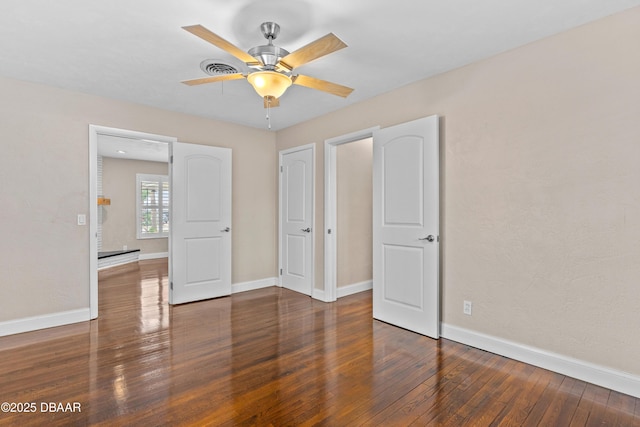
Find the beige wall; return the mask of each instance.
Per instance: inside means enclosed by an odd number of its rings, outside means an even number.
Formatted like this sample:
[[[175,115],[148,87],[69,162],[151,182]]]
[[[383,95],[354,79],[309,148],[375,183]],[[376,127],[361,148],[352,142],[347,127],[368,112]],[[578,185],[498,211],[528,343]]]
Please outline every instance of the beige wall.
[[[76,225],[76,214],[89,212],[89,196],[88,125],[93,124],[177,137],[179,141],[233,148],[233,238],[232,279],[233,283],[275,277],[277,262],[275,251],[277,206],[272,195],[277,193],[275,133],[161,110],[138,105],[0,77],[0,117],[3,132],[2,153],[0,157],[0,233],[0,270],[2,274],[0,290],[0,322],[89,307],[89,227]]]
[[[640,274],[640,55],[636,54],[640,35],[640,7],[613,16],[433,78],[427,79],[278,133],[277,149],[317,142],[316,229],[323,229],[323,140],[378,125],[385,127],[434,114],[441,115],[441,153],[442,321],[449,324],[640,375],[640,341],[636,338],[640,320],[638,305]],[[316,286],[323,286],[323,240],[316,239]],[[474,302],[473,317],[461,314],[464,299]]]
[[[103,192],[105,196],[111,199],[111,205],[99,207],[103,212],[102,245],[102,251],[121,250],[125,244],[129,249],[140,249],[140,254],[159,253],[168,253],[168,238],[137,239],[136,218],[136,175],[139,173],[161,175],[169,175],[168,163],[103,157]]]
[[[372,278],[372,138],[336,146],[337,233],[337,287],[355,284],[373,279]]]

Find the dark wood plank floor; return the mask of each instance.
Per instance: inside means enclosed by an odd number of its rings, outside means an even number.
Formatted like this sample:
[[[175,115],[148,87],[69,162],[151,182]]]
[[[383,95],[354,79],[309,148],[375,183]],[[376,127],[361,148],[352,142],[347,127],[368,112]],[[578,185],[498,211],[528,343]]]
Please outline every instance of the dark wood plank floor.
[[[100,273],[100,313],[97,321],[0,338],[0,402],[23,404],[36,403],[34,413],[0,412],[0,425],[34,426],[49,425],[254,425],[405,426],[410,425],[487,426],[494,425],[535,426],[640,426],[640,400],[551,372],[443,339],[437,341],[372,320],[370,291],[350,296],[328,305],[287,290],[271,288],[237,294],[230,297],[173,307],[167,305],[167,262],[147,261],[124,268],[111,269]],[[63,412],[58,409],[73,409],[76,402],[82,412]]]

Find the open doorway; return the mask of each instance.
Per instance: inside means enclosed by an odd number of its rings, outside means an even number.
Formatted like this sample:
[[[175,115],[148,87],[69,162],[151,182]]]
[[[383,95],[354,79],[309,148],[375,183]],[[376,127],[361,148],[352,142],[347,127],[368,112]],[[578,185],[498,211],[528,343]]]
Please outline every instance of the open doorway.
[[[372,137],[337,146],[336,179],[336,197],[337,201],[336,230],[336,276],[337,298],[372,288],[373,268],[372,200],[373,190],[372,186],[373,152]]]
[[[372,158],[372,136],[377,127],[334,138],[325,141],[325,301],[334,301],[340,297],[370,289],[372,285],[372,237],[371,222],[372,210],[371,203],[372,193],[371,180]]]
[[[135,255],[136,259],[145,259],[169,256],[168,232],[163,236],[149,236],[150,231],[162,231],[162,224],[165,218],[169,222],[168,211],[162,207],[162,192],[152,199],[159,203],[147,211],[158,210],[153,218],[150,212],[147,228],[142,223],[142,234],[136,221],[141,215],[135,211],[140,209],[136,192],[141,181],[135,179],[138,173],[151,177],[168,176],[169,145],[177,140],[176,138],[121,129],[90,125],[89,131],[90,219],[90,261],[90,303],[91,319],[95,319],[98,315],[98,252],[116,252],[115,265],[119,256],[125,256],[119,260],[126,262],[128,257]],[[149,191],[154,185],[144,180],[142,191]],[[115,199],[106,192],[117,195]],[[105,181],[103,173],[108,175]],[[159,180],[160,188],[164,184]],[[119,205],[114,205],[117,198]]]
[[[166,258],[168,254],[169,212],[170,204],[168,143],[119,137],[108,135],[98,135],[98,174],[97,178],[98,196],[98,270],[133,261],[160,258]]]

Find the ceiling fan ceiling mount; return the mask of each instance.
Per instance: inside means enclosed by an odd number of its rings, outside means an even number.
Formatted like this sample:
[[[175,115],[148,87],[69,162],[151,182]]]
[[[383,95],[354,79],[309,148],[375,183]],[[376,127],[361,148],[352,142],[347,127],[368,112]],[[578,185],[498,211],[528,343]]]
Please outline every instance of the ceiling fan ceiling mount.
[[[264,37],[268,40],[270,44],[276,39],[280,31],[280,27],[277,23],[273,22],[265,22],[261,24],[260,28]]]

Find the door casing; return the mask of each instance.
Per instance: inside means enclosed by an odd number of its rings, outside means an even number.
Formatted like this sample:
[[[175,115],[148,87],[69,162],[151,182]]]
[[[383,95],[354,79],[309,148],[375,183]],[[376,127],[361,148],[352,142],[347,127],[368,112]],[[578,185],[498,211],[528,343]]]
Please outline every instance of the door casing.
[[[337,232],[338,234],[337,223],[337,146],[373,137],[374,132],[381,128],[378,126],[324,140],[324,220],[325,224],[324,231],[324,292],[323,301],[330,302],[337,300]]]
[[[134,139],[146,139],[171,144],[177,140],[177,138],[167,136],[96,125],[90,124],[89,127],[89,237],[89,295],[90,319],[94,319],[98,317],[98,289],[97,254],[98,250],[97,229],[98,214],[97,199],[97,179],[98,167],[97,163],[98,143],[98,135],[106,135]]]

